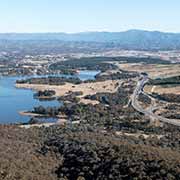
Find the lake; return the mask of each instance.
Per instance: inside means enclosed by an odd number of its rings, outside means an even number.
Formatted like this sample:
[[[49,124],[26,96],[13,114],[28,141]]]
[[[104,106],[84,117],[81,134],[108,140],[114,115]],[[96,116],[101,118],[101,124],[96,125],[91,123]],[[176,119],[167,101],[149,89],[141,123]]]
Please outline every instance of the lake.
[[[41,105],[46,107],[50,106],[51,107],[55,106],[59,106],[62,104],[56,100],[52,101],[40,101],[36,99],[33,98],[34,91],[27,89],[19,89],[15,87],[15,84],[16,80],[22,79],[26,77],[0,77],[0,123],[3,124],[27,122],[30,118],[26,116],[21,116],[18,111],[28,110],[32,110],[34,106],[39,106]],[[55,75],[61,77],[63,76],[66,77],[78,77],[82,80],[90,80],[95,78],[95,75],[99,73],[99,71],[80,71],[79,74],[73,76],[61,75]],[[35,77],[40,77],[38,76],[32,76]]]

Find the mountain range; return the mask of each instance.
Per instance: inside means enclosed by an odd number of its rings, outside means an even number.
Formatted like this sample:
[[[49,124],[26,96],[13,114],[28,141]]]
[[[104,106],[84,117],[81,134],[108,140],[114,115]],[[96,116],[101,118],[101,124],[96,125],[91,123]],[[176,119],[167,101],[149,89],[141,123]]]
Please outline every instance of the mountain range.
[[[0,40],[13,41],[11,40],[18,41],[20,40],[23,41],[27,40],[50,41],[56,40],[61,41],[68,41],[89,42],[95,42],[108,44],[112,46],[116,46],[123,49],[134,49],[155,50],[175,50],[180,49],[180,33],[168,33],[156,31],[133,30],[127,30],[129,31],[119,32],[95,32],[69,33],[1,33],[0,36]]]

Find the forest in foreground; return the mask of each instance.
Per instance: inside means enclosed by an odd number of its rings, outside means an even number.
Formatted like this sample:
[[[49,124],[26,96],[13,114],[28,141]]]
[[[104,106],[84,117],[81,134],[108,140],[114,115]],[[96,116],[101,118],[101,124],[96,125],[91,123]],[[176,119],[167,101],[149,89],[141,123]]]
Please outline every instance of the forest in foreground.
[[[174,143],[170,145],[167,138],[165,142],[161,142],[152,138],[146,139],[142,137],[137,138],[123,135],[119,136],[110,133],[106,134],[87,126],[79,126],[73,125],[65,128],[62,126],[54,126],[47,128],[34,128],[26,129],[15,126],[0,126],[0,179],[9,180],[29,179],[46,180],[56,179],[67,180],[65,179],[76,180],[113,179],[179,179],[180,177],[180,149]]]

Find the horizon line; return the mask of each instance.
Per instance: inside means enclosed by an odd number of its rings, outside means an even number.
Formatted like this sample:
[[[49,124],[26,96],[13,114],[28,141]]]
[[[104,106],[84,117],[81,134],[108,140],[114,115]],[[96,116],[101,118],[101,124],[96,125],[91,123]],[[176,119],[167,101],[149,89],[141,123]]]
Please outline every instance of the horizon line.
[[[85,31],[70,32],[58,31],[38,31],[26,32],[28,31],[22,32],[0,32],[0,34],[75,34],[90,33],[121,33],[131,31],[137,31],[152,32],[167,33],[175,34],[179,34],[180,32],[168,31],[155,30],[139,29],[126,29],[128,30],[116,31],[101,30]]]

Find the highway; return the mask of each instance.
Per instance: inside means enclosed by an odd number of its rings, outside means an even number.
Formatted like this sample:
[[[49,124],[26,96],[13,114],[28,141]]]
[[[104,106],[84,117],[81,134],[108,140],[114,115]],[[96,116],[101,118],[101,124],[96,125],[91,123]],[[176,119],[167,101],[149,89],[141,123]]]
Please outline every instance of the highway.
[[[142,108],[139,104],[138,101],[138,97],[141,92],[144,92],[142,93],[146,94],[143,90],[144,85],[148,82],[148,78],[149,79],[147,75],[141,75],[141,77],[139,81],[137,83],[136,89],[134,91],[131,97],[131,101],[132,105],[134,108],[135,109],[139,112],[140,112],[154,120],[159,120],[160,122],[167,123],[177,126],[179,126],[180,128],[180,120],[172,119],[165,118],[161,116],[159,116],[153,113],[153,109],[155,108],[151,107],[147,109]]]

